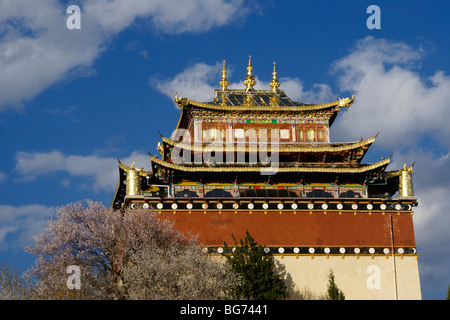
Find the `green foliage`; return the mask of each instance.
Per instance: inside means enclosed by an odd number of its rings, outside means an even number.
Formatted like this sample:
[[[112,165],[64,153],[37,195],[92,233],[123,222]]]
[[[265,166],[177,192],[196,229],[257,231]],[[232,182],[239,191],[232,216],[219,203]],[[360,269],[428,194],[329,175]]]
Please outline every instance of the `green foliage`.
[[[338,288],[335,282],[335,277],[332,271],[330,270],[328,286],[327,290],[327,294],[325,298],[327,300],[345,300],[345,296],[343,292]]]
[[[233,252],[225,242],[224,244],[225,248],[225,252],[231,252],[231,254],[224,254],[224,255],[234,271],[242,276],[242,283],[238,286],[232,289],[230,293],[232,299],[270,300],[287,299],[288,295],[287,288],[283,280],[275,271],[275,264],[273,258],[265,254],[263,246],[258,245],[247,229],[246,235],[244,240],[240,239],[240,246],[234,236],[232,235],[235,244]]]
[[[446,299],[446,300],[450,300],[450,286],[448,286],[447,294]]]

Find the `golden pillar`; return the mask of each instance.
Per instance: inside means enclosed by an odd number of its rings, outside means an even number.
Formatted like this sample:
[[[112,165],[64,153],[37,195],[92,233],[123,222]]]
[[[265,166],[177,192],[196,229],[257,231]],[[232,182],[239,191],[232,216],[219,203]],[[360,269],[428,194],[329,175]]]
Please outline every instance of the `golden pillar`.
[[[131,168],[127,171],[126,186],[126,195],[129,196],[141,195],[140,180],[140,176],[139,172],[140,171],[135,168],[135,164],[133,161]]]
[[[408,167],[407,167],[405,163],[402,169],[401,168],[401,173],[399,177],[399,197],[414,197],[412,174],[414,173],[412,170],[412,166]]]

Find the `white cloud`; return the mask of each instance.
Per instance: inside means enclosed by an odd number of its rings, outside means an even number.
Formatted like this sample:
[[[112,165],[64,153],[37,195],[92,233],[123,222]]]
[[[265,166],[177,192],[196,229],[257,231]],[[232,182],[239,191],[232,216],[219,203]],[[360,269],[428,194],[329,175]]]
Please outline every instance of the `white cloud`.
[[[435,71],[431,76],[420,75],[420,66],[426,55],[422,48],[415,49],[404,43],[368,37],[357,42],[351,53],[335,62],[332,67],[341,90],[356,95],[355,104],[346,112],[341,113],[332,128],[333,137],[340,141],[354,140],[361,136],[370,136],[377,132],[381,132],[373,147],[395,153],[388,170],[402,168],[404,162],[409,165],[415,162],[414,171],[414,188],[419,204],[414,210],[414,221],[416,240],[419,253],[419,267],[423,293],[439,288],[445,293],[450,273],[448,266],[450,262],[450,250],[447,245],[450,241],[450,217],[447,213],[450,175],[450,141],[448,137],[450,133],[450,116],[446,109],[450,100],[450,77],[440,70]]]
[[[195,100],[202,101],[213,101],[214,89],[217,87],[220,80],[220,76],[221,64],[218,63],[214,65],[208,65],[204,63],[199,63],[187,68],[182,72],[178,74],[173,78],[168,80],[162,80],[150,79],[150,84],[155,86],[160,92],[172,99],[174,98],[175,91],[179,97],[188,97]],[[211,83],[217,82],[216,86]]]
[[[162,93],[172,99],[174,98],[174,92],[177,92],[178,97],[187,97],[194,100],[201,101],[212,101],[214,97],[214,89],[218,89],[221,77],[222,63],[219,62],[214,65],[210,65],[203,63],[196,63],[195,65],[188,67],[183,71],[170,79],[150,79],[150,85],[154,86]],[[317,103],[328,102],[336,99],[328,85],[322,84],[314,84],[312,90],[305,90],[303,83],[299,78],[285,78],[279,78],[280,84],[280,89],[284,91],[293,100],[310,103]],[[262,80],[255,75],[256,84],[254,89],[270,89],[269,85],[271,80],[266,81]],[[242,79],[236,82],[231,82],[228,88],[233,89],[245,89],[243,84],[244,78]],[[232,77],[234,66],[227,66],[227,76],[230,81]],[[246,75],[246,69],[244,69],[241,74]]]
[[[423,49],[414,49],[402,43],[368,37],[359,41],[351,54],[335,62],[333,70],[337,76],[340,89],[356,94],[355,102],[348,112],[343,113],[335,124],[333,129],[342,140],[353,140],[361,136],[369,136],[380,131],[376,145],[388,148],[414,145],[422,135],[428,134],[449,147],[449,140],[444,138],[450,134],[450,128],[448,124],[450,116],[446,109],[450,98],[450,78],[440,71],[436,71],[433,75],[423,79],[414,69],[419,65],[423,56]]]
[[[450,170],[447,169],[450,165],[450,152],[440,153],[434,153],[426,149],[412,148],[407,151],[408,152],[395,154],[391,165],[395,168],[400,168],[404,163],[411,164],[415,161],[413,178],[415,195],[418,199],[419,205],[415,208],[413,217],[415,230],[415,236],[419,254],[419,269],[423,287],[422,290],[428,291],[432,288],[440,288],[443,292],[447,289],[448,283],[444,283],[445,279],[450,279],[450,269],[448,268],[450,261],[450,249],[447,244],[450,243],[450,217],[448,214],[448,197],[450,194],[450,187],[447,182],[450,181]]]
[[[213,27],[225,25],[237,20],[247,14],[249,10],[244,4],[244,0],[221,0],[217,1],[201,0],[152,0],[148,1],[136,0],[126,0],[100,1],[96,0],[94,1],[84,1],[83,9],[91,14],[103,29],[113,32],[118,32],[129,26],[137,18],[151,17],[155,27],[166,33],[201,32],[208,30]]]
[[[46,224],[50,216],[54,215],[56,208],[51,206],[47,206],[34,204],[34,205],[13,206],[9,205],[0,205],[0,250],[5,250],[13,247],[18,248],[31,243],[34,237],[40,233]]]
[[[404,153],[396,153],[391,164],[393,168],[398,168],[402,167],[403,163],[411,164],[415,162],[413,169],[414,173],[413,177],[415,194],[418,198],[419,202],[419,206],[415,209],[416,213],[414,219],[415,220],[416,232],[422,244],[429,246],[433,245],[441,241],[450,242],[450,234],[446,231],[450,229],[450,216],[446,214],[447,198],[450,193],[450,187],[447,182],[450,181],[450,170],[447,169],[450,165],[450,152],[437,155],[427,149],[411,149]]]
[[[41,176],[52,174],[59,172],[63,172],[72,177],[85,177],[90,184],[90,188],[95,191],[100,191],[111,192],[115,190],[119,179],[118,172],[118,163],[116,158],[101,157],[96,155],[83,156],[79,155],[67,155],[57,150],[49,152],[32,152],[34,153],[20,152],[16,152],[16,163],[15,170],[19,173],[21,181],[29,181],[34,180]],[[130,166],[131,162],[135,162],[137,167],[149,170],[150,161],[148,155],[134,151],[128,158],[120,159],[122,163]],[[67,176],[60,182],[64,185],[67,185]],[[83,186],[88,185],[85,182]]]
[[[21,181],[31,181],[43,176],[61,172],[66,175],[61,181],[62,187],[67,187],[72,182],[68,177],[82,177],[86,181],[79,187],[84,187],[90,183],[89,188],[95,191],[114,192],[119,179],[117,158],[103,157],[95,155],[84,156],[80,155],[68,155],[57,150],[49,152],[16,152],[16,163],[15,170],[19,175]],[[32,242],[34,236],[42,231],[48,220],[55,213],[56,207],[35,204],[19,206],[0,205],[0,250],[5,250],[14,247],[21,247]],[[133,161],[138,168],[149,169],[150,161],[148,155],[135,151],[129,156],[119,160],[129,167]]]
[[[234,21],[248,12],[242,0],[222,1],[196,0],[171,1],[155,0],[150,1],[130,0],[89,0],[81,1],[81,30],[67,30],[66,21],[69,16],[61,3],[56,0],[29,1],[25,0],[2,0],[0,4],[0,83],[0,112],[10,108],[20,109],[24,101],[31,99],[50,86],[70,73],[75,76],[86,75],[86,70],[92,70],[93,62],[105,49],[112,36],[128,27],[138,18],[152,20],[155,28],[163,32],[173,33],[188,32],[202,32]]]
[[[324,84],[313,84],[312,90],[305,90],[303,82],[297,78],[280,78],[280,89],[284,90],[287,96],[293,100],[296,101],[308,103],[325,103],[330,102],[337,99],[328,85]],[[270,86],[267,85],[266,88]]]
[[[101,35],[94,31],[90,32],[90,36],[86,37],[86,31],[79,32],[71,31],[66,28],[64,10],[56,0],[45,0],[41,1],[0,1],[0,25],[4,31],[0,40],[0,94],[0,111],[10,107],[19,107],[23,101],[31,98],[64,76],[70,70],[80,66],[85,67],[91,66],[93,60],[100,52]]]

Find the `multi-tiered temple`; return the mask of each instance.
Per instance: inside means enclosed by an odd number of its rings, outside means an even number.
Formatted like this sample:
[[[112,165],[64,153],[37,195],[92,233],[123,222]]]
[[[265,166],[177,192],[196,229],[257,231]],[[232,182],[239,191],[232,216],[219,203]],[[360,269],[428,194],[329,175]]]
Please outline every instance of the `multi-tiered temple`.
[[[349,108],[354,103],[354,96],[324,104],[303,103],[292,101],[279,87],[275,64],[269,90],[257,90],[250,58],[243,89],[230,89],[224,62],[221,81],[212,102],[199,102],[175,96],[175,101],[182,111],[172,137],[162,137],[157,149],[162,154],[159,158],[150,154],[151,172],[119,163],[120,179],[113,202],[115,208],[131,207],[156,210],[162,218],[173,220],[177,229],[197,234],[206,253],[222,253],[224,241],[231,243],[231,235],[243,238],[246,230],[285,266],[298,289],[305,289],[320,293],[326,291],[327,274],[333,269],[337,282],[348,298],[403,299],[420,298],[417,256],[412,217],[412,207],[417,204],[412,187],[412,166],[407,166],[395,171],[386,171],[391,156],[374,163],[362,163],[363,157],[378,135],[352,142],[330,142],[329,130],[340,110]]]

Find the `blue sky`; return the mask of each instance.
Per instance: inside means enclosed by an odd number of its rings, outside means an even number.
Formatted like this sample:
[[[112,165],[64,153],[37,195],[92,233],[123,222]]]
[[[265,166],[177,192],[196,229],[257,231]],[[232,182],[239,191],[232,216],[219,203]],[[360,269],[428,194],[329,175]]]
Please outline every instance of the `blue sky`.
[[[0,0],[0,260],[6,260],[20,270],[26,269],[33,260],[22,250],[44,226],[56,207],[88,198],[110,205],[118,181],[117,158],[127,165],[136,160],[137,165],[148,169],[147,150],[155,155],[159,132],[168,137],[178,120],[179,111],[173,102],[173,93],[196,100],[210,100],[220,80],[221,62],[226,59],[230,88],[243,88],[248,56],[251,55],[258,88],[268,88],[275,60],[282,89],[294,100],[313,103],[327,102],[357,94],[354,106],[339,115],[331,130],[331,141],[351,141],[380,134],[364,160],[369,163],[394,153],[389,171],[414,162],[415,192],[419,199],[414,218],[423,299],[444,299],[450,280],[450,217],[446,214],[450,174],[450,132],[448,107],[450,103],[449,1],[288,1],[194,0],[190,1],[156,0],[65,1],[51,0]],[[68,5],[78,5],[81,9],[81,30],[69,30],[66,25]],[[381,8],[381,29],[368,29],[366,9],[373,3]]]

